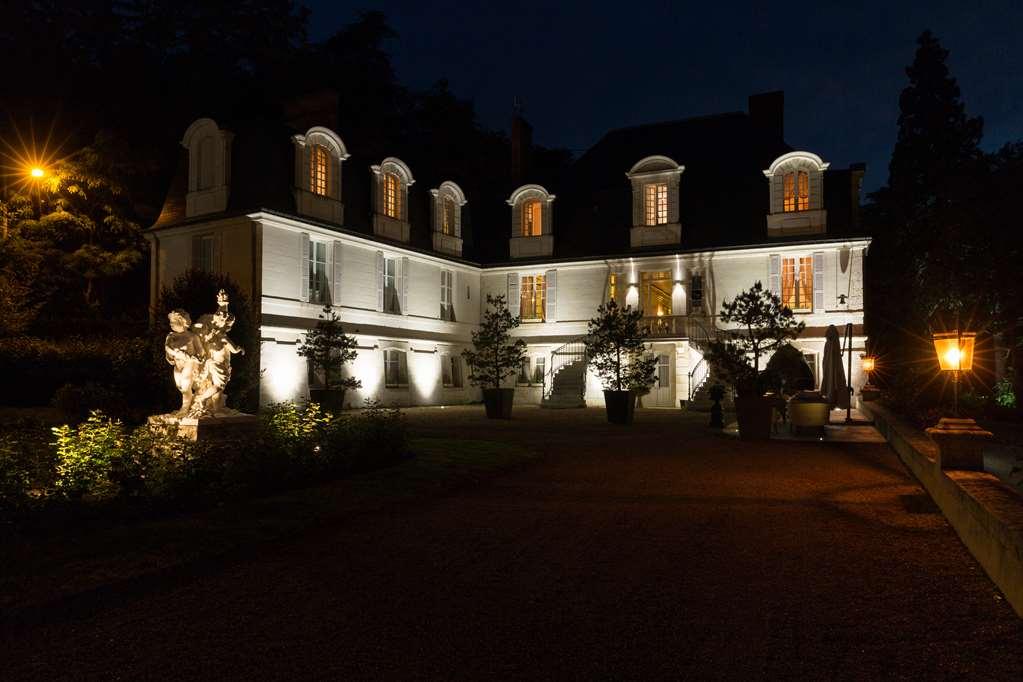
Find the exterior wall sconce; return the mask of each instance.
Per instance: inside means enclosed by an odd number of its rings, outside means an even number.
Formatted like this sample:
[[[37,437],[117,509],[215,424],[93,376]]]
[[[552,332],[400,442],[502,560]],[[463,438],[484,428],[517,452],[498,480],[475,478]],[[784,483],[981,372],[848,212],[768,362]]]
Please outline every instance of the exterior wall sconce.
[[[959,417],[958,406],[958,388],[960,372],[972,370],[976,333],[957,331],[933,334],[932,339],[941,371],[952,371],[954,396],[953,417],[942,417],[936,427],[928,428],[927,433],[937,444],[939,452],[938,463],[941,469],[984,470],[982,451],[985,443],[993,437],[991,433],[979,427],[973,419]]]
[[[866,402],[875,400],[879,397],[880,393],[879,389],[871,384],[870,378],[872,373],[876,367],[876,358],[865,354],[861,356],[862,369],[866,377],[866,381],[864,385],[860,390],[860,399]]]

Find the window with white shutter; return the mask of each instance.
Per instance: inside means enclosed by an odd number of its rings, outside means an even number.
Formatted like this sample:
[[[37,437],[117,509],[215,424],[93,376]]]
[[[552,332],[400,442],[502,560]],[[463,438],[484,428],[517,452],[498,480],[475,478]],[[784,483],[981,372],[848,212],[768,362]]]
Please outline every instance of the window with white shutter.
[[[385,387],[390,388],[396,388],[408,386],[407,362],[406,353],[398,349],[384,349],[384,359]]]
[[[342,243],[339,241],[333,241],[332,281],[331,300],[332,305],[341,306],[341,287],[342,265]]]
[[[557,304],[556,270],[547,270],[544,284],[547,290],[544,297],[545,305],[545,321],[552,322],[557,320],[557,312],[556,308]]]
[[[813,254],[813,310],[821,311],[825,309],[824,297],[824,270],[825,264],[824,253],[818,252]]]
[[[300,299],[303,301],[309,301],[310,295],[310,266],[309,262],[310,244],[309,233],[302,233],[300,237],[300,256],[299,260],[301,279],[301,286]]]
[[[513,316],[519,317],[521,313],[519,290],[519,277],[518,273],[509,273],[507,276],[507,307]]]
[[[396,258],[383,257],[383,264],[382,286],[383,294],[383,298],[382,311],[394,314],[401,314],[402,310],[401,299],[401,285],[400,260]]]
[[[384,254],[380,251],[376,251],[376,269],[377,300],[376,309],[383,312],[385,303],[385,273],[386,271]]]
[[[404,256],[401,260],[398,272],[399,277],[400,305],[400,313],[408,315],[408,291],[411,278],[410,259]]]
[[[447,270],[441,270],[440,295],[440,319],[451,321],[455,320],[453,295],[454,287],[454,272]]]
[[[774,254],[769,256],[769,291],[776,295],[781,296],[780,275],[781,267],[780,260],[780,255]]]

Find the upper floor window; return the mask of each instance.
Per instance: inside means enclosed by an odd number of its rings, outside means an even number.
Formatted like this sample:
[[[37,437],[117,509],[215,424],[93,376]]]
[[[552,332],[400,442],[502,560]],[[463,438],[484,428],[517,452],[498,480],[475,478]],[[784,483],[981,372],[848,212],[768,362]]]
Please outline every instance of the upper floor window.
[[[807,311],[812,310],[814,289],[813,282],[813,256],[801,256],[799,257],[782,257],[781,262],[781,295],[782,303],[794,311]]]
[[[454,313],[453,280],[454,282],[453,272],[449,270],[441,270],[441,276],[440,319],[451,321],[455,320]]]
[[[694,308],[701,308],[703,305],[704,292],[703,279],[702,275],[696,274],[691,277],[690,290],[690,299],[691,303]]]
[[[521,236],[527,237],[540,236],[542,233],[543,216],[542,205],[539,200],[534,199],[524,203],[522,209],[522,213]]]
[[[231,173],[231,148],[233,136],[229,131],[219,128],[216,122],[208,118],[202,118],[193,122],[186,131],[181,143],[188,151],[188,191],[186,197],[186,216],[189,217],[226,210]]]
[[[400,279],[400,267],[398,258],[385,258],[383,263],[384,267],[383,272],[383,289],[384,301],[383,310],[388,313],[401,314],[401,299],[399,291]]]
[[[215,141],[212,135],[207,135],[200,140],[197,146],[197,173],[196,190],[203,190],[214,187],[214,163],[215,165],[214,147]]]
[[[310,183],[311,191],[316,194],[322,196],[328,195],[328,180],[330,173],[330,155],[326,147],[319,145],[314,145],[311,152],[310,171]]]
[[[441,232],[446,235],[450,236],[454,236],[455,232],[455,214],[456,208],[454,199],[446,195],[442,200],[441,217]]]
[[[545,317],[545,280],[544,275],[536,274],[521,277],[520,294],[520,318],[525,321],[543,321]]]
[[[462,207],[467,203],[464,194],[459,186],[451,181],[443,181],[439,187],[430,191],[432,198],[432,215],[433,245],[435,250],[460,256],[462,247]]]
[[[650,183],[645,185],[645,223],[648,225],[659,225],[668,223],[668,184],[664,182],[660,183]]]
[[[310,240],[308,256],[309,280],[309,302],[324,304],[329,303],[328,269],[327,252],[327,242]]]

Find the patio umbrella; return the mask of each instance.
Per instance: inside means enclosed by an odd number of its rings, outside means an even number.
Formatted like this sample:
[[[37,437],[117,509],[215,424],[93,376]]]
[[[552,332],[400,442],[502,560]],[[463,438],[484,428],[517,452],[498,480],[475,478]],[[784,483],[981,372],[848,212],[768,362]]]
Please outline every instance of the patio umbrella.
[[[821,393],[828,401],[832,408],[839,407],[845,409],[849,404],[849,394],[842,359],[841,341],[837,328],[830,324],[826,331],[826,340],[823,353],[822,370]]]

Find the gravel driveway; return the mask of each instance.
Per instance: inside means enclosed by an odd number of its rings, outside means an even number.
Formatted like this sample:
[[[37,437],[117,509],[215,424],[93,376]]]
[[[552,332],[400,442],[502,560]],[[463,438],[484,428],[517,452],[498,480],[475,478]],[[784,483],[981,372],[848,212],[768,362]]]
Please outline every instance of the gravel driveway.
[[[257,556],[202,571],[169,584],[154,582],[106,599],[88,611],[58,615],[5,633],[0,656],[0,678],[351,679],[837,678],[848,679],[970,677],[1020,680],[1023,620],[1018,619],[887,445],[775,442],[754,446],[705,432],[702,416],[684,417],[680,411],[639,411],[633,428],[609,427],[601,410],[546,411],[521,408],[510,423],[488,423],[474,407],[411,410],[408,417],[416,433],[526,442],[545,454],[538,463],[479,485],[264,546]]]

